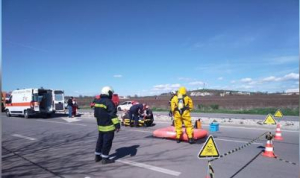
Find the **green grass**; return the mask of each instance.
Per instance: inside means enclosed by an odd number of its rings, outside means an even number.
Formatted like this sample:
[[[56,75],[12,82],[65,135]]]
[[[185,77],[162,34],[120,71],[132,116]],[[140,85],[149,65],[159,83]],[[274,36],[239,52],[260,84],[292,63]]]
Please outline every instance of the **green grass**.
[[[238,114],[252,114],[263,115],[272,114],[274,115],[277,110],[277,108],[257,108],[246,110],[239,110],[221,109],[213,109],[209,107],[210,108],[206,108],[196,109],[191,112],[209,113],[219,113]],[[283,108],[285,109],[280,109],[283,114],[283,115],[290,116],[299,116],[299,110],[297,109]],[[153,111],[169,111],[168,109],[154,108],[153,107]]]

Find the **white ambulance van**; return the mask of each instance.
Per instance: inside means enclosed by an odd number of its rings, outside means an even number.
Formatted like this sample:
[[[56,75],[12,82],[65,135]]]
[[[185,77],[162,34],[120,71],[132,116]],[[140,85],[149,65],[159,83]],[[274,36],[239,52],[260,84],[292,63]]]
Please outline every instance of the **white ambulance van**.
[[[8,101],[7,100],[5,111],[6,109],[6,114],[9,118],[12,115],[22,115],[26,118],[27,118],[33,115],[41,115],[46,116],[48,117],[52,115],[55,111],[53,107],[53,102],[52,91],[53,90],[40,88],[41,89],[35,88],[31,88],[27,89],[20,89],[12,91],[11,95]]]
[[[65,98],[64,100],[64,91],[62,90],[52,90],[53,103],[53,107],[56,113],[57,112],[61,112],[65,113],[66,111],[65,112],[64,102]]]

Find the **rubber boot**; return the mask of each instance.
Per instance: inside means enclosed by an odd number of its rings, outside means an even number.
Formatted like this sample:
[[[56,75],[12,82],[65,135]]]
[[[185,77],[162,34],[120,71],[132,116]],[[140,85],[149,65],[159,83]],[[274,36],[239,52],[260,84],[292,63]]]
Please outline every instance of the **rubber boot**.
[[[188,141],[190,144],[194,144],[195,142],[193,138],[189,138]]]
[[[111,159],[105,158],[102,159],[102,164],[108,164],[116,162],[115,161]]]
[[[99,155],[95,155],[95,162],[98,162],[102,160],[102,157]]]

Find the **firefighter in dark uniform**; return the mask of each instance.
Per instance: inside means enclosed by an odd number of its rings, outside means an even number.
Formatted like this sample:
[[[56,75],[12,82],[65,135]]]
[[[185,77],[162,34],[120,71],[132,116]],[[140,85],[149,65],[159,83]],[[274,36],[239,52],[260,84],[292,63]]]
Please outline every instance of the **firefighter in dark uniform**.
[[[147,124],[147,126],[151,126],[153,123],[154,119],[153,112],[149,107],[149,105],[147,105],[146,104],[145,109],[144,119],[150,120]]]
[[[111,99],[114,92],[114,91],[111,87],[107,86],[102,88],[101,92],[100,99],[96,99],[95,103],[94,116],[96,117],[97,121],[99,134],[96,146],[95,155],[95,161],[98,162],[102,160],[102,164],[112,163],[115,161],[110,159],[109,158],[109,153],[112,146],[112,144],[114,137],[114,131],[118,132],[120,129],[120,123],[117,115],[117,111],[115,106]]]
[[[131,106],[128,112],[130,117],[130,123],[131,125],[131,120],[134,120],[134,126],[137,127],[138,127],[139,117],[140,116],[143,114],[146,104],[135,104]]]

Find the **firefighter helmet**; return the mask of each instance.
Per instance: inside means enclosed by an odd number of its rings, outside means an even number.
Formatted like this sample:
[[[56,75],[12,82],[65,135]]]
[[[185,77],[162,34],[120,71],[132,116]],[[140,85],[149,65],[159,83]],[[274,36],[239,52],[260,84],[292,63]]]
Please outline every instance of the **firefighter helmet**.
[[[112,97],[113,92],[114,94],[114,89],[113,91],[112,87],[108,86],[106,86],[102,88],[101,93],[102,95],[106,95],[110,97],[111,99]]]

